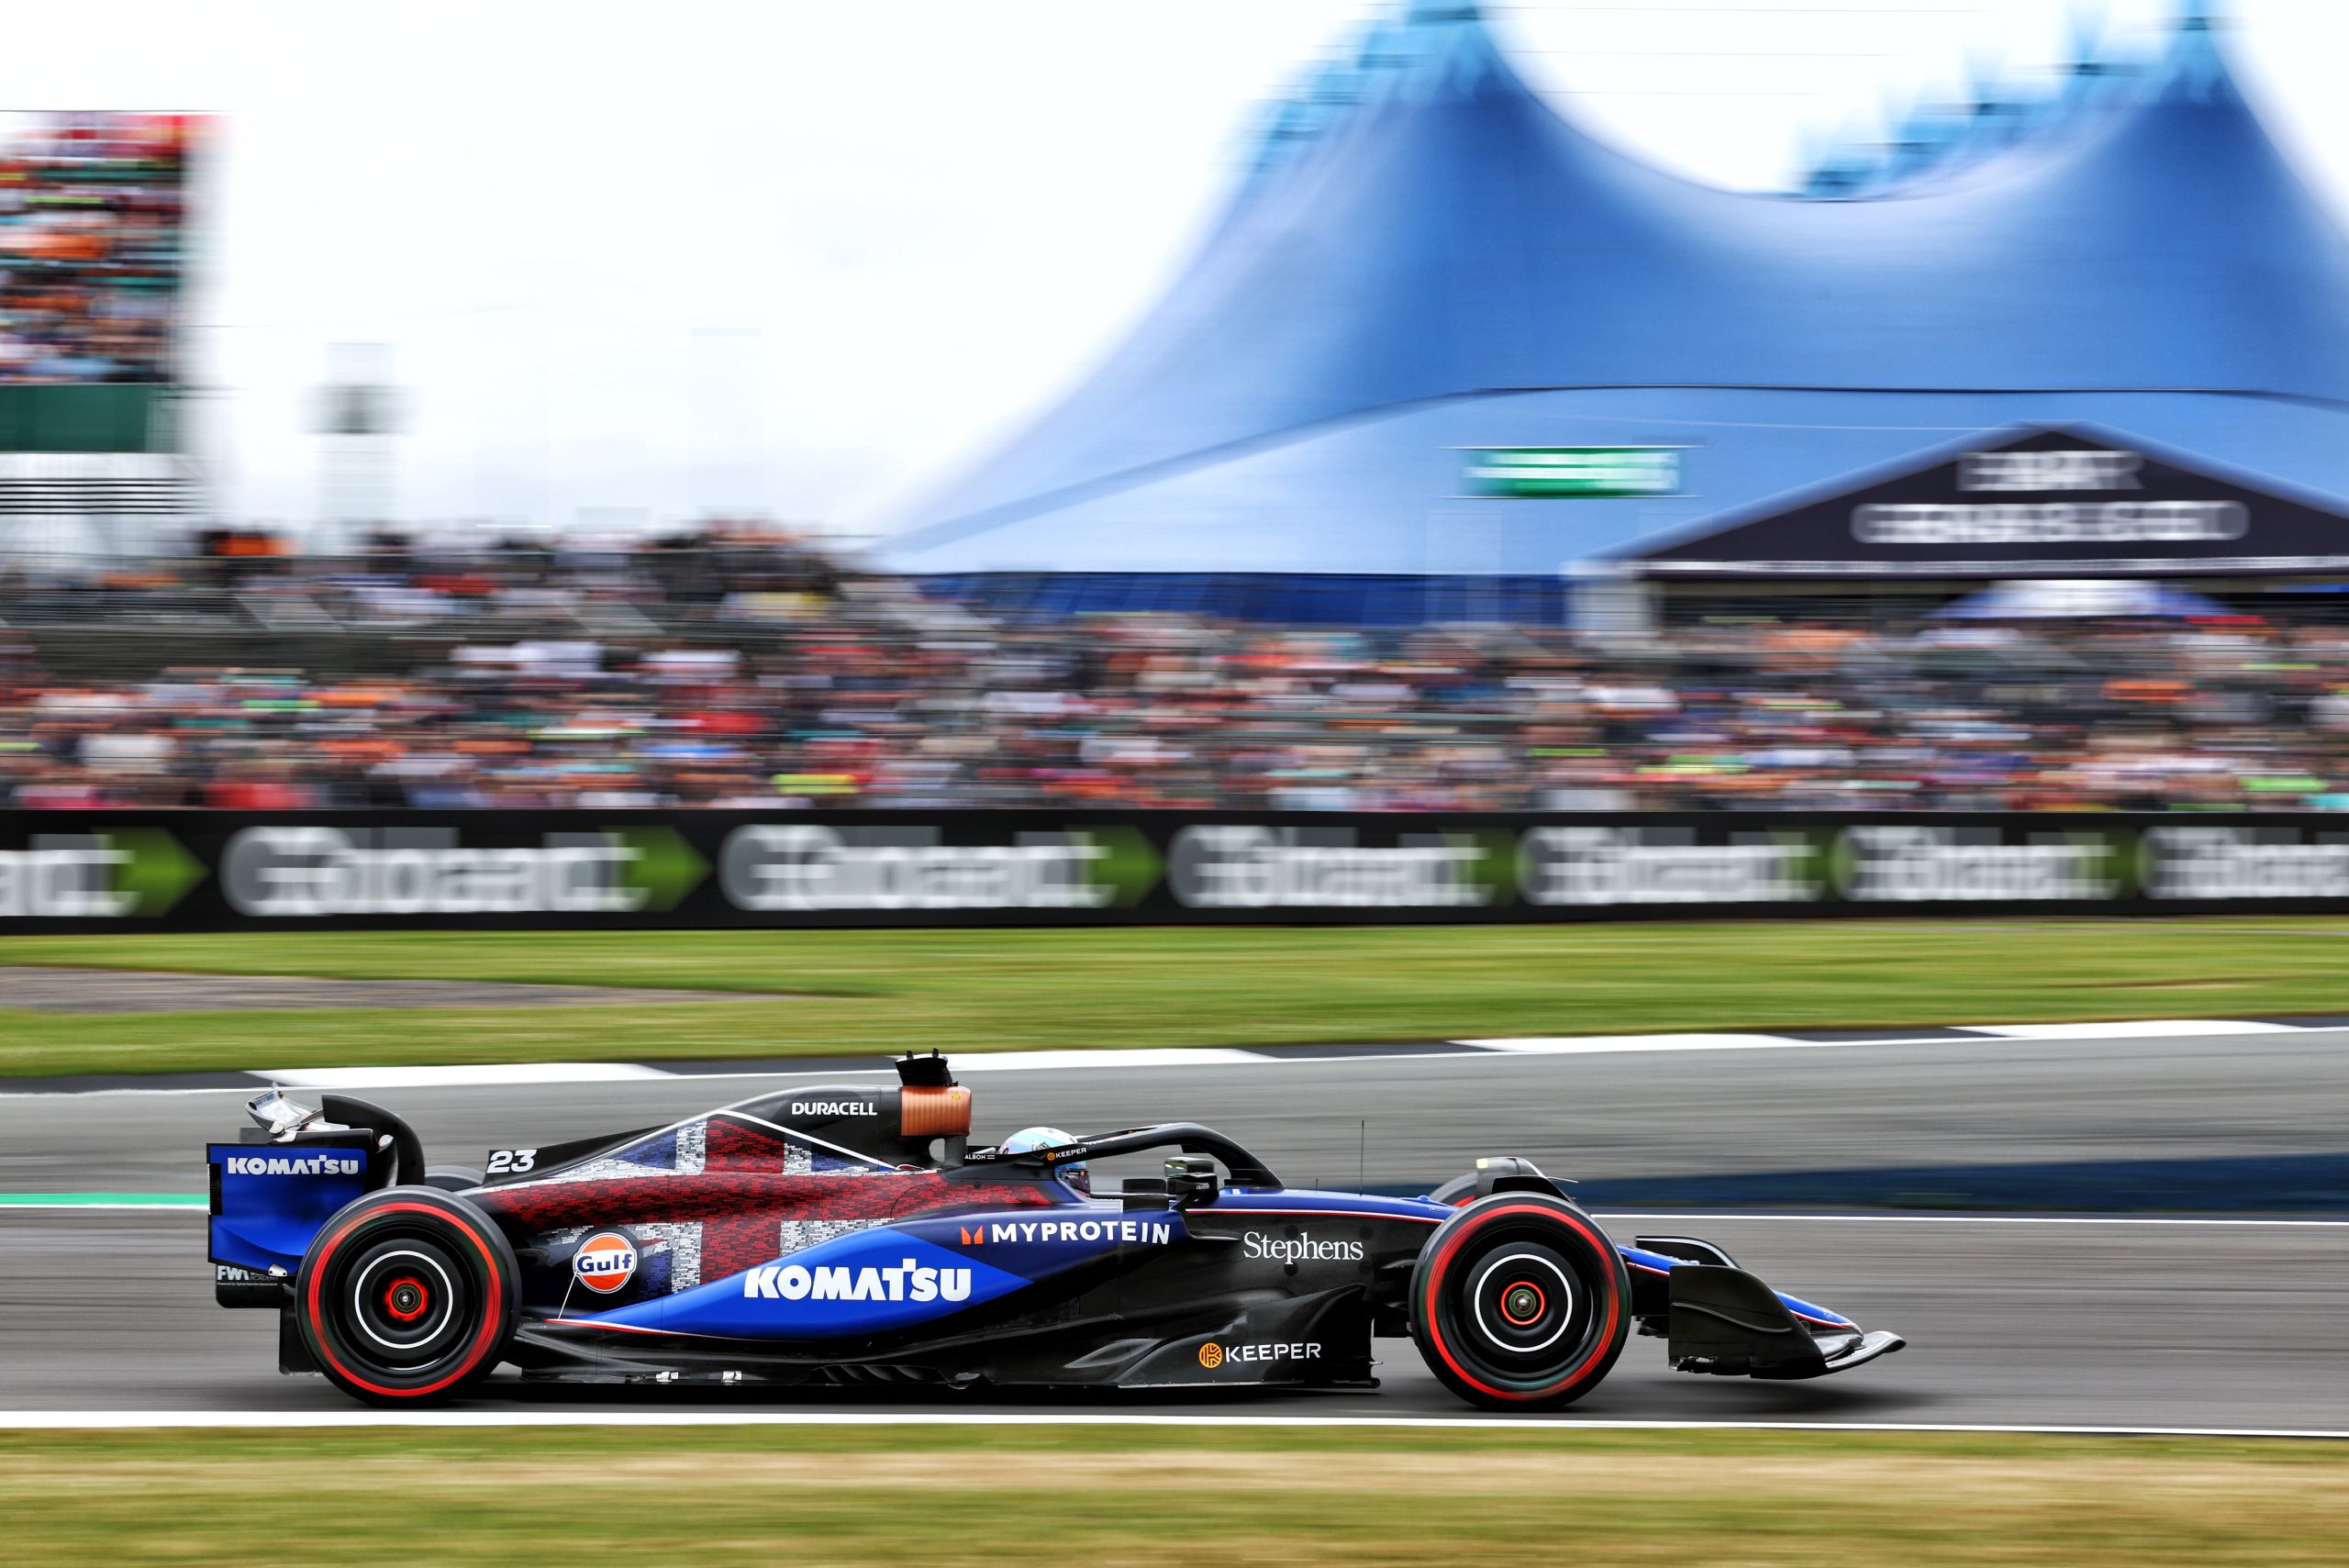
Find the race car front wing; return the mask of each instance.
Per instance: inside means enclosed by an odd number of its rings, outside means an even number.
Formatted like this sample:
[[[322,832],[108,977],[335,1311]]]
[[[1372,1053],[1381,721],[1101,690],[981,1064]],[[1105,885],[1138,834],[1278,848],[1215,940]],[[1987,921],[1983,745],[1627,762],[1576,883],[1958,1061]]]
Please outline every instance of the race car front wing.
[[[1732,1266],[1682,1262],[1669,1274],[1668,1355],[1675,1371],[1771,1380],[1800,1380],[1845,1371],[1904,1348],[1906,1340],[1890,1331],[1865,1331],[1847,1324],[1806,1325],[1761,1278]]]

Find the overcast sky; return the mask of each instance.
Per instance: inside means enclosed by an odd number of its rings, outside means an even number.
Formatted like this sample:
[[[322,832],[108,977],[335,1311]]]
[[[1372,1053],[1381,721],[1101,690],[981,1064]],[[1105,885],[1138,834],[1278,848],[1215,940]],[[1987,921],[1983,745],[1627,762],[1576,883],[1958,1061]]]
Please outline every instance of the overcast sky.
[[[224,117],[201,227],[192,367],[211,395],[197,446],[229,515],[300,523],[321,509],[321,450],[306,421],[336,343],[383,343],[410,413],[391,490],[399,517],[631,528],[726,508],[860,533],[1043,407],[1101,354],[1170,279],[1222,200],[1262,104],[1373,8],[1361,0],[777,0],[767,4],[309,4],[23,7],[0,70],[16,107],[180,108]],[[2078,24],[2143,51],[2169,8],[2158,0],[1528,0],[1488,8],[1526,76],[1587,129],[1693,177],[1736,188],[1783,188],[1812,139],[1913,98],[1952,96],[1971,71],[2046,75]],[[2269,123],[2335,208],[2349,213],[2349,103],[2338,82],[2349,22],[2339,0],[2237,0],[2231,48]]]

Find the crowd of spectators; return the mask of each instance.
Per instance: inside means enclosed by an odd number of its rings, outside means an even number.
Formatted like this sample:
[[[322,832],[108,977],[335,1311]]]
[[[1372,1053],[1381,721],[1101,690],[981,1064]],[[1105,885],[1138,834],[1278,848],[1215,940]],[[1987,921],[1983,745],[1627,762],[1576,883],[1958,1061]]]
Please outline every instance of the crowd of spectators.
[[[172,322],[183,266],[182,234],[187,160],[199,121],[182,116],[85,113],[18,115],[0,119],[0,382],[66,384],[170,380]]]
[[[1175,614],[1027,618],[928,596],[907,583],[846,573],[796,546],[701,540],[689,550],[335,563],[241,561],[234,597],[259,617],[373,639],[372,658],[296,669],[250,659],[254,634],[198,634],[219,656],[190,662],[188,635],[170,639],[175,663],[99,677],[61,674],[38,633],[35,584],[0,583],[0,804],[19,806],[1125,806],[1374,809],[2349,807],[2349,628],[2251,617],[1997,624],[1819,614],[1801,617],[1683,614],[1658,631],[1596,636],[1553,628],[1469,625],[1372,631],[1235,625]],[[188,568],[110,581],[106,626],[134,627],[139,603],[192,591]],[[484,635],[520,623],[534,636]]]

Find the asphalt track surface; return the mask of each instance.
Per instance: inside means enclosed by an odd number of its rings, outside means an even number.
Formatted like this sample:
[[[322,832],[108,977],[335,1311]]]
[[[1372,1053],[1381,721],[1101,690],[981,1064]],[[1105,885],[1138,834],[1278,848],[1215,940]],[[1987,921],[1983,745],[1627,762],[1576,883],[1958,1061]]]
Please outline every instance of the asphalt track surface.
[[[1295,1184],[1440,1180],[1481,1153],[1519,1153],[1570,1176],[1711,1174],[1854,1166],[2210,1158],[2339,1151],[2349,1110],[2349,1033],[1950,1042],[1729,1052],[1644,1052],[1549,1058],[1433,1057],[1211,1068],[1097,1067],[974,1076],[982,1135],[1041,1122],[1083,1130],[1180,1118],[1209,1121],[1254,1148]],[[1911,1349],[1846,1375],[1789,1385],[1669,1373],[1658,1342],[1635,1339],[1604,1386],[1560,1418],[2341,1430],[2349,1418],[2349,1222],[2090,1219],[2070,1224],[2012,1217],[1608,1217],[1610,1229],[1705,1234],[1775,1284],[1909,1337]],[[0,1209],[0,1410],[322,1410],[349,1408],[322,1381],[274,1373],[274,1317],[213,1307],[199,1213]],[[0,1191],[199,1191],[202,1143],[230,1137],[242,1118],[236,1093],[0,1098]],[[654,1124],[788,1081],[703,1078],[385,1093],[417,1126],[434,1159],[478,1162],[482,1149]],[[778,1397],[748,1391],[562,1389],[499,1381],[498,1401],[539,1410],[770,1409],[1008,1412],[1058,1408],[1015,1397]],[[1468,1413],[1430,1380],[1408,1341],[1382,1342],[1378,1394],[1090,1400],[1074,1408],[1200,1415],[1457,1416]]]

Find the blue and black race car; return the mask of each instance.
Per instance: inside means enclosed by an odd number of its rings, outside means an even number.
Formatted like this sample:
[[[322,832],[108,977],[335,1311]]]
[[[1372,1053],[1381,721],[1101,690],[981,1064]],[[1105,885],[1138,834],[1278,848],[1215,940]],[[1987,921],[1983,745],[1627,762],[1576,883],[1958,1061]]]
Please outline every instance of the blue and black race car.
[[[210,1146],[210,1249],[221,1305],[278,1311],[282,1371],[320,1373],[358,1399],[399,1406],[449,1399],[509,1363],[529,1377],[608,1382],[1078,1387],[1373,1386],[1373,1336],[1410,1334],[1435,1377],[1473,1405],[1525,1410],[1565,1406],[1600,1383],[1633,1330],[1665,1339],[1672,1366],[1688,1372],[1793,1380],[1846,1370],[1903,1347],[1902,1340],[1771,1289],[1709,1242],[1653,1236],[1622,1246],[1529,1162],[1496,1157],[1420,1197],[1291,1189],[1259,1157],[1209,1128],[1181,1122],[1077,1139],[1039,1129],[988,1147],[971,1146],[972,1097],[935,1053],[898,1061],[899,1086],[807,1086],[763,1095],[677,1123],[557,1146],[495,1149],[481,1170],[428,1166],[415,1130],[384,1108],[330,1094],[314,1109],[266,1093],[242,1141]],[[1093,1162],[1160,1154],[1163,1175],[1092,1192]]]

